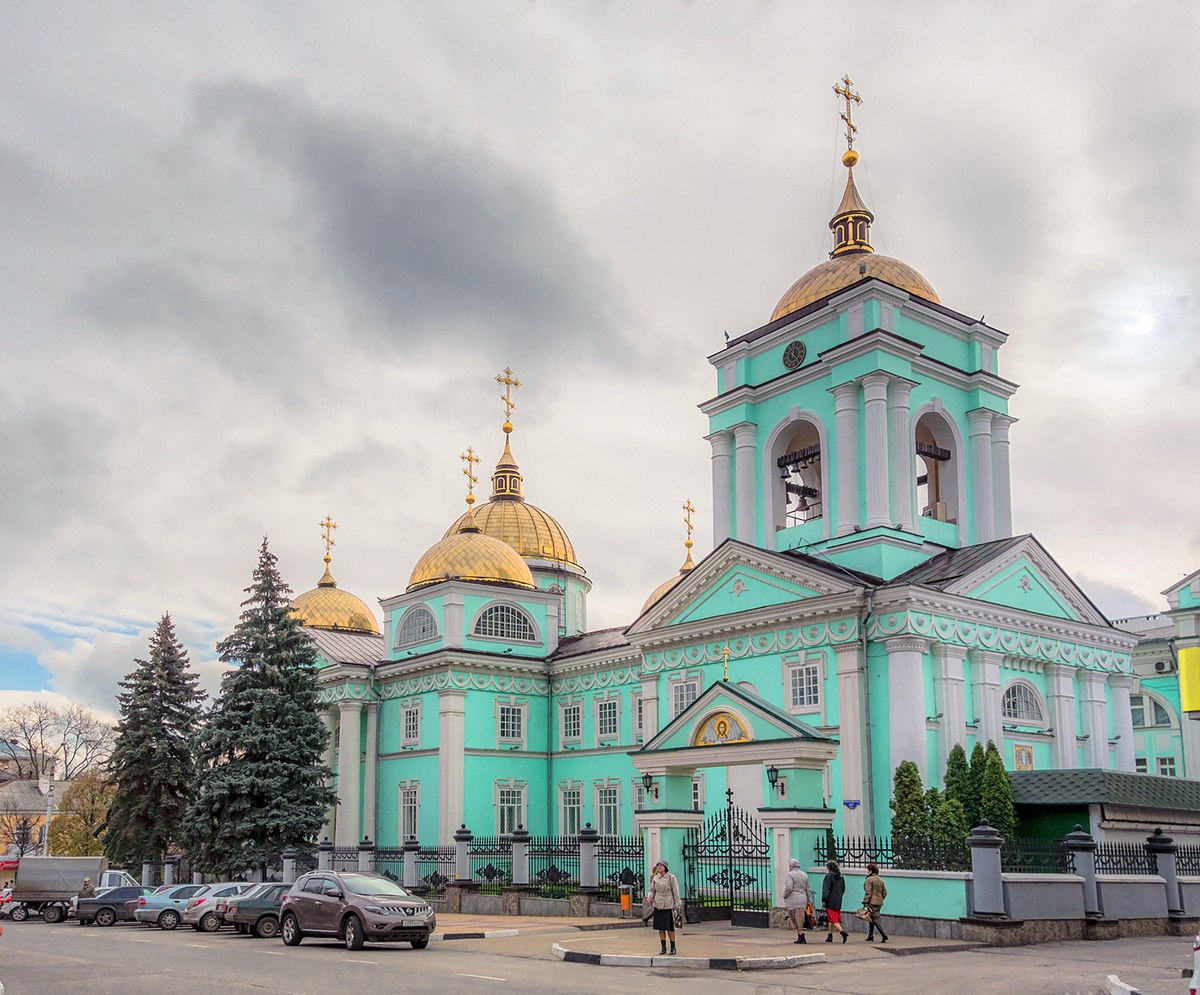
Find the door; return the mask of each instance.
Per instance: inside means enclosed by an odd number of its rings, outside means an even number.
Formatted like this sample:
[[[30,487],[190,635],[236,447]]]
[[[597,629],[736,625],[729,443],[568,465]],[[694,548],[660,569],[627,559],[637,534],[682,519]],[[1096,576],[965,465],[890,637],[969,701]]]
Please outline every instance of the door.
[[[767,830],[754,816],[732,804],[732,791],[726,791],[727,807],[711,816],[698,828],[689,831],[683,849],[685,876],[685,905],[690,921],[728,917],[735,926],[768,927],[772,894],[770,836]]]

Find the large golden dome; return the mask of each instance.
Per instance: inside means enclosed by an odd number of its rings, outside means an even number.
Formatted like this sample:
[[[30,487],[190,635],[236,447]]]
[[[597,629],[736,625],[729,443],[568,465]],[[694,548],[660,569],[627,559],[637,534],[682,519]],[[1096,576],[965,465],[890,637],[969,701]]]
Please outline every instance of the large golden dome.
[[[828,295],[866,279],[876,278],[900,288],[918,297],[938,303],[940,299],[931,285],[917,270],[900,260],[872,252],[858,252],[853,254],[837,256],[811,269],[797,280],[781,298],[772,315],[772,320],[782,317]]]
[[[316,588],[301,594],[293,600],[290,614],[302,621],[304,625],[314,628],[361,633],[379,634],[379,628],[375,615],[363,600],[348,592],[338,589],[336,583],[329,570],[330,557],[326,555],[326,569]]]
[[[531,589],[536,587],[529,567],[513,547],[499,539],[482,533],[469,509],[455,530],[439,541],[422,556],[411,573],[407,591],[451,579],[475,582],[492,583]]]

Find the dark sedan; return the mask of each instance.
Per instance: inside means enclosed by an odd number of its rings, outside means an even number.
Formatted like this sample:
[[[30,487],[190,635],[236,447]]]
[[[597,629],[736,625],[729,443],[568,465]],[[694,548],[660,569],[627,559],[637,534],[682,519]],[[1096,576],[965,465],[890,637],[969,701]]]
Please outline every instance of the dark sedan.
[[[77,899],[75,905],[75,914],[80,926],[94,923],[99,926],[110,926],[119,921],[132,921],[138,900],[154,892],[155,888],[138,886],[123,886],[106,890],[97,896]]]
[[[279,912],[282,900],[291,885],[267,882],[229,900],[223,915],[224,924],[233,924],[237,932],[252,933],[258,937],[269,938],[277,935],[279,927]]]

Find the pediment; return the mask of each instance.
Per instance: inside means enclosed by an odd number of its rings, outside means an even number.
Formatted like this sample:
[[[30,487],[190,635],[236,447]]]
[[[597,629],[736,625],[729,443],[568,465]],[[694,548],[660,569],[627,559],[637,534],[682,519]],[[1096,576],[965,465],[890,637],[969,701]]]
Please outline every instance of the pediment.
[[[631,634],[736,614],[756,609],[852,591],[856,588],[843,577],[791,557],[768,551],[733,540],[727,540],[704,559],[664,596],[647,610],[627,631]]]

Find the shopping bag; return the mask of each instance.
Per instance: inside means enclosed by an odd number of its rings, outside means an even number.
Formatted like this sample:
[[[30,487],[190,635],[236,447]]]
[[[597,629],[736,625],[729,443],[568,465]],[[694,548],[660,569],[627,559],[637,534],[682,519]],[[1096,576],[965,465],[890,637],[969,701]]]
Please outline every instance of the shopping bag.
[[[868,907],[863,906],[854,913],[856,918],[863,921],[869,921],[871,918],[871,911]]]
[[[673,909],[673,920],[676,931],[680,930],[684,922],[684,916],[683,911],[679,906]]]
[[[809,902],[804,913],[804,929],[815,929],[817,926],[817,922],[813,904]]]

